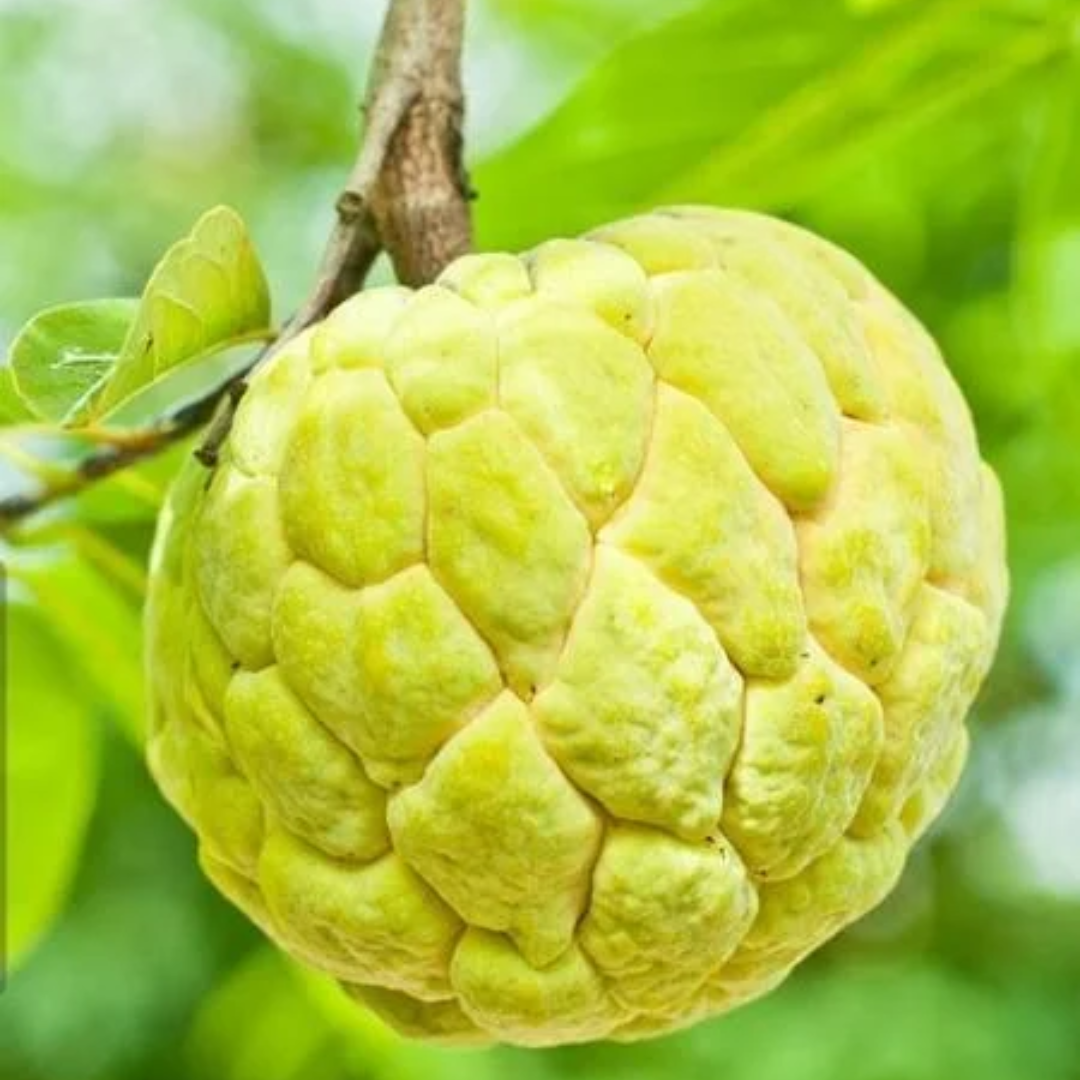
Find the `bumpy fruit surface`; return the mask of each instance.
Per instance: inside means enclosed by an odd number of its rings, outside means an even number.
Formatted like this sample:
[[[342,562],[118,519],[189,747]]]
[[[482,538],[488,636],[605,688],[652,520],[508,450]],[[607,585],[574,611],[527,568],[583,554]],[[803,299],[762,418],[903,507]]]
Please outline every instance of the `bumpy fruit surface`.
[[[164,791],[198,835],[204,869],[222,891],[294,957],[339,979],[357,999],[403,1032],[447,1042],[543,1044],[652,1035],[743,1003],[777,985],[802,958],[887,895],[910,849],[954,788],[968,748],[963,720],[993,654],[1006,594],[1001,497],[994,475],[980,461],[967,407],[927,333],[854,259],[814,236],[768,217],[691,207],[625,220],[581,240],[548,242],[527,255],[467,255],[429,288],[366,291],[284,350],[253,379],[218,468],[189,467],[176,484],[159,533],[148,617],[152,768]]]

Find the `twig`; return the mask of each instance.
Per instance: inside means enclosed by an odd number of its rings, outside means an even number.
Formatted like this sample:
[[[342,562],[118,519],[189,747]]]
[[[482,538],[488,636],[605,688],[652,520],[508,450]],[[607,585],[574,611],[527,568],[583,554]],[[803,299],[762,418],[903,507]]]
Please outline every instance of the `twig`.
[[[162,424],[143,430],[138,438],[125,443],[105,445],[94,450],[81,460],[71,472],[52,478],[35,492],[17,494],[0,499],[0,535],[4,535],[24,519],[63,499],[77,494],[93,484],[159,453],[190,435],[206,424],[217,404],[221,389],[216,387],[213,393],[188,405]]]
[[[448,262],[471,247],[470,190],[462,162],[463,97],[460,70],[465,0],[391,0],[371,69],[363,110],[366,118],[364,139],[348,181],[336,204],[336,219],[310,293],[273,341],[234,380],[192,403],[160,425],[144,431],[128,445],[107,445],[93,451],[69,474],[34,493],[0,499],[0,533],[47,506],[163,450],[210,423],[195,456],[208,467],[215,466],[251,372],[285,344],[361,288],[375,259],[385,248],[402,283],[416,286],[433,280]]]

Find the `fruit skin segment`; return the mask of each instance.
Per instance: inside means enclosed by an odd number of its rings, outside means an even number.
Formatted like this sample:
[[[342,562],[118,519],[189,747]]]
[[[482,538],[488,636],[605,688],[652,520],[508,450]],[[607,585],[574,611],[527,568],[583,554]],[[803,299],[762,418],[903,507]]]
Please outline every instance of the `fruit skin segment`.
[[[340,981],[350,996],[406,1035],[448,1044],[512,1043],[529,1046],[652,1037],[745,1004],[778,985],[805,956],[882,901],[958,781],[970,743],[964,721],[995,652],[1008,590],[1001,488],[979,455],[967,406],[928,334],[855,259],[814,235],[776,219],[740,211],[678,206],[610,224],[581,239],[550,241],[524,256],[468,254],[425,289],[377,288],[353,298],[269,360],[254,376],[213,476],[190,463],[175,482],[158,527],[146,616],[151,768],[163,792],[196,833],[207,877],[287,953]]]

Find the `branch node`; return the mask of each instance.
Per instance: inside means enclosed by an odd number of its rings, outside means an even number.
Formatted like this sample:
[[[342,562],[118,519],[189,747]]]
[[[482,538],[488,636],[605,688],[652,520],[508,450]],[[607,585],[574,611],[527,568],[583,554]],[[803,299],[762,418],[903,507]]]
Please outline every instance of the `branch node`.
[[[366,205],[363,195],[350,189],[344,189],[336,200],[335,209],[338,217],[342,224],[349,226],[353,225],[366,211]]]

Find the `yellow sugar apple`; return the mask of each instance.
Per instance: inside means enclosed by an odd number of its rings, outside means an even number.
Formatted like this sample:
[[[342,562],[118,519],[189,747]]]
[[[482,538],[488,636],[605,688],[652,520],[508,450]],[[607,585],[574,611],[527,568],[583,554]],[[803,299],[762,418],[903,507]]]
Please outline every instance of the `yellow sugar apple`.
[[[517,255],[466,255],[429,287],[370,289],[284,348],[252,380],[217,469],[187,466],[161,519],[148,612],[152,771],[197,836],[206,874],[275,941],[404,1033],[449,1043],[545,1044],[651,1036],[746,1002],[777,985],[802,958],[881,901],[957,781],[968,747],[963,721],[995,650],[1007,589],[1000,487],[979,456],[969,412],[929,335],[856,260],[816,236],[766,216],[696,207],[665,209]]]

